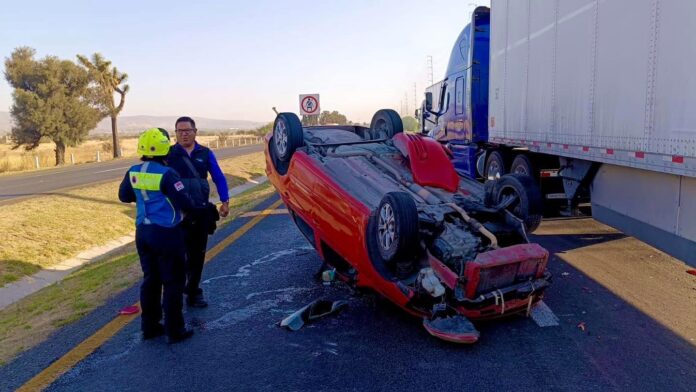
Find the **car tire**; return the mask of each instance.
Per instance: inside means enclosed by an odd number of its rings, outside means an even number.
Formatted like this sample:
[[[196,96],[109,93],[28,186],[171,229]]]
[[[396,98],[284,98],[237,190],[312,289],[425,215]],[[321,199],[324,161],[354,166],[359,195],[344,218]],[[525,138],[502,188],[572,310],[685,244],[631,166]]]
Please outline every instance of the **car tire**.
[[[372,232],[374,237],[372,242],[376,247],[382,261],[386,263],[413,256],[418,242],[418,214],[416,205],[412,197],[404,192],[390,192],[383,197],[376,211],[376,215],[373,221],[374,228]]]
[[[519,154],[514,158],[510,168],[510,174],[520,174],[529,176],[536,181],[538,177],[538,173],[535,166],[527,155],[523,154]]]
[[[292,113],[279,113],[275,120],[273,128],[273,135],[270,144],[278,160],[285,163],[289,162],[293,154],[297,148],[304,146],[304,132],[301,122],[296,114]]]
[[[487,158],[486,161],[484,177],[487,181],[491,177],[497,178],[507,174],[506,169],[506,159],[501,151],[492,151]]]
[[[541,222],[543,211],[543,207],[541,193],[537,184],[531,177],[519,174],[506,174],[496,181],[495,190],[495,201],[498,206],[508,197],[513,196],[518,200],[507,208],[510,212],[522,220],[525,226],[525,230],[528,234],[533,232],[537,229]]]
[[[484,207],[494,207],[496,204],[496,180],[490,180],[483,183],[484,193]]]
[[[396,111],[389,109],[381,109],[375,113],[371,121],[370,127],[372,139],[390,139],[395,135],[403,132],[403,124],[400,116]]]

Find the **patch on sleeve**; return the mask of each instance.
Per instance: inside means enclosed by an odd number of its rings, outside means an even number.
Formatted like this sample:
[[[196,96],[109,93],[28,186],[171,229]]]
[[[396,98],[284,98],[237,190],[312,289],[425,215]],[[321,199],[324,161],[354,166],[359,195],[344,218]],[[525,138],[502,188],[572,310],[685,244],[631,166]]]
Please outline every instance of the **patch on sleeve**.
[[[177,191],[180,191],[184,189],[184,184],[180,181],[179,181],[175,183],[174,186]]]

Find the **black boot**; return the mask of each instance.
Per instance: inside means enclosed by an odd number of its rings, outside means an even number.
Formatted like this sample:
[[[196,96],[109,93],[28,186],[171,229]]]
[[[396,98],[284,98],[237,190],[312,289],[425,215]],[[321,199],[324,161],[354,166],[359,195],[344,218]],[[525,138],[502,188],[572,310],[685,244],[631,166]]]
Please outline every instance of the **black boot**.
[[[188,329],[184,328],[182,331],[175,335],[171,335],[167,336],[167,343],[170,344],[174,344],[180,342],[189,338],[195,333],[192,329]]]
[[[192,295],[188,295],[187,297],[187,301],[186,301],[188,306],[198,308],[204,308],[208,306],[208,302],[204,299],[203,294],[199,293],[199,294]]]
[[[156,338],[165,334],[165,329],[163,325],[159,323],[152,328],[147,330],[143,330],[142,336],[143,340],[147,340]]]

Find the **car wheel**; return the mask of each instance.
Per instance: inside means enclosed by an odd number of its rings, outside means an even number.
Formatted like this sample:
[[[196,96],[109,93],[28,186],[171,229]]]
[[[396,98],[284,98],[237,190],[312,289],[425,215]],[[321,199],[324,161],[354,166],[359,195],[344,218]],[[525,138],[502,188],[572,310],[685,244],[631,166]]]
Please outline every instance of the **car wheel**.
[[[514,159],[510,167],[510,173],[516,174],[520,174],[529,176],[536,181],[538,174],[531,160],[527,155],[523,154],[518,154]]]
[[[489,155],[486,161],[485,172],[485,179],[493,179],[501,177],[506,174],[506,169],[505,160],[502,152],[498,151],[492,151]]]
[[[403,192],[390,192],[384,196],[378,207],[375,220],[376,228],[374,232],[377,247],[380,255],[383,261],[387,262],[404,257],[413,256],[413,251],[418,240],[418,214],[416,205],[411,196]]]
[[[304,137],[302,125],[298,117],[293,113],[279,113],[276,118],[274,124],[272,141],[271,141],[276,157],[282,162],[288,162],[296,149],[304,145]]]
[[[398,113],[390,109],[382,109],[375,113],[372,119],[370,127],[373,139],[387,139],[392,138],[395,134],[403,132],[403,124],[401,118]]]
[[[535,181],[529,176],[518,174],[508,174],[503,176],[496,182],[495,191],[495,199],[498,206],[505,204],[505,208],[524,222],[526,233],[531,233],[537,229],[541,222],[543,210],[541,195],[539,188]]]

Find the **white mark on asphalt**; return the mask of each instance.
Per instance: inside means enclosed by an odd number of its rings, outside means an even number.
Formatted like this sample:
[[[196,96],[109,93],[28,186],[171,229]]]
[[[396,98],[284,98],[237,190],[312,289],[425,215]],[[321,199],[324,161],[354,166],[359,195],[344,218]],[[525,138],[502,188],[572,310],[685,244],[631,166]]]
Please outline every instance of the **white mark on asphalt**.
[[[124,345],[124,349],[114,354],[108,355],[104,355],[101,350],[96,352],[94,356],[87,361],[83,361],[79,363],[71,369],[59,380],[62,382],[68,382],[75,379],[80,376],[86,371],[92,371],[99,368],[102,363],[118,361],[130,354],[133,349],[142,343],[141,332],[135,332],[130,335]]]
[[[261,264],[267,263],[278,259],[284,256],[288,256],[303,251],[312,250],[315,248],[307,246],[298,248],[284,250],[272,253],[264,256],[240,267],[235,274],[231,274],[223,275],[207,279],[200,283],[207,284],[218,279],[235,278],[249,277],[251,267]]]
[[[121,167],[110,169],[99,171],[94,172],[94,174],[104,173],[118,170],[122,170],[128,168],[130,168],[130,166],[123,166],[125,167]]]
[[[540,327],[559,326],[559,319],[547,305],[543,301],[539,301],[531,310],[531,317],[536,323]]]
[[[206,330],[222,329],[249,319],[254,316],[263,312],[276,308],[282,303],[289,303],[294,301],[294,297],[298,294],[314,290],[312,288],[292,288],[288,289],[284,289],[272,299],[261,301],[242,308],[235,309],[212,321],[206,323],[205,328]]]
[[[272,290],[270,290],[258,292],[251,293],[246,296],[247,301],[248,300],[256,296],[272,293],[277,293],[292,292],[297,290],[297,288],[293,287],[289,287],[287,288]]]

